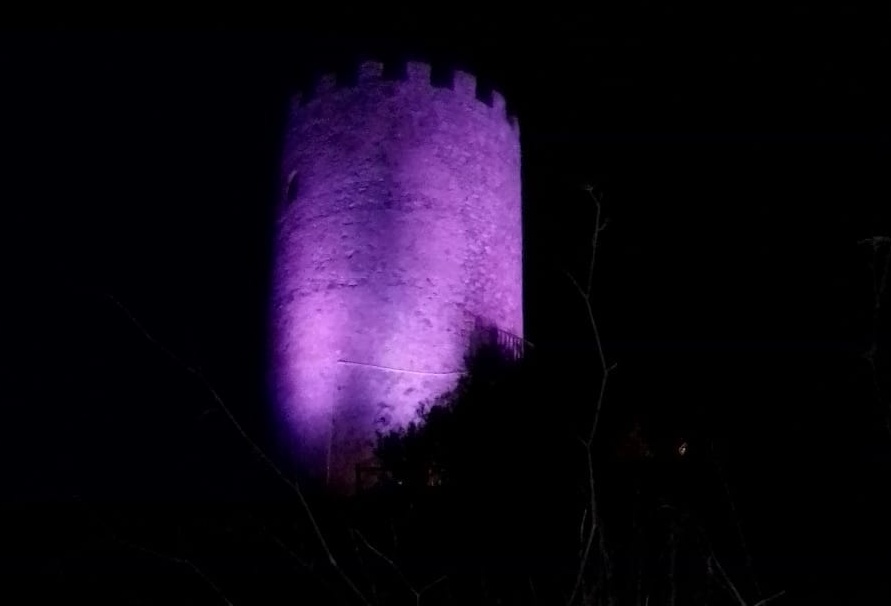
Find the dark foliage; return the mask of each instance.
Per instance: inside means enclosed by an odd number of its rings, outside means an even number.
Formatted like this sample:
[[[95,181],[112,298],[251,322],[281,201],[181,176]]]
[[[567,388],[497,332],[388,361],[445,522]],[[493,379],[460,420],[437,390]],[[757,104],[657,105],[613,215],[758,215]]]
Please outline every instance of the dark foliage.
[[[376,453],[385,472],[379,485],[364,498],[381,502],[398,501],[411,515],[401,532],[424,550],[435,554],[433,561],[452,578],[472,579],[471,585],[485,579],[490,585],[486,590],[509,598],[509,587],[529,600],[529,582],[541,581],[543,571],[552,579],[571,573],[577,550],[573,529],[577,524],[582,482],[578,448],[568,427],[553,409],[564,404],[557,397],[549,401],[539,393],[542,368],[533,354],[518,360],[495,345],[485,345],[467,357],[467,372],[454,391],[423,407],[415,424],[380,436]],[[414,554],[404,553],[406,560],[419,561]]]
[[[561,366],[533,354],[516,361],[496,347],[484,347],[467,358],[468,372],[455,390],[423,408],[416,423],[380,436],[376,453],[385,472],[378,487],[361,497],[376,504],[389,520],[400,520],[399,536],[412,537],[411,544],[381,537],[402,562],[429,576],[446,573],[453,582],[465,578],[463,600],[481,596],[480,578],[489,592],[513,603],[562,603],[579,565],[588,478],[578,420],[571,419],[569,398],[584,398],[587,391],[577,378],[592,375],[574,372],[575,382],[557,372]],[[620,603],[636,603],[649,595],[651,604],[664,604],[683,597],[686,603],[722,603],[731,595],[717,583],[712,558],[716,557],[714,538],[726,557],[725,567],[748,580],[737,537],[708,509],[724,511],[719,476],[711,472],[697,436],[695,453],[687,439],[639,415],[633,421],[614,419],[596,456],[597,477],[608,552],[596,565],[606,572],[611,592]]]

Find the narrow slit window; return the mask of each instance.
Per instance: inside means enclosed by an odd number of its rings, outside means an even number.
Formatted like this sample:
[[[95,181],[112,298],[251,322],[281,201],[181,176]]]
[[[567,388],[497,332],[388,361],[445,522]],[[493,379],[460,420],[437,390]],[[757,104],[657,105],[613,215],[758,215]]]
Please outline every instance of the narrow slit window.
[[[285,202],[289,205],[295,202],[298,191],[298,179],[296,171],[292,171],[288,178],[285,196]]]

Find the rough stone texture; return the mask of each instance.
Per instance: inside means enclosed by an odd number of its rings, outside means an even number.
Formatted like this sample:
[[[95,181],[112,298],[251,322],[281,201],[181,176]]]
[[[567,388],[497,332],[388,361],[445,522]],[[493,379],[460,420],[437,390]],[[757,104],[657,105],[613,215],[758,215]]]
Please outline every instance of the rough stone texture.
[[[285,140],[271,309],[271,385],[281,424],[295,457],[334,487],[349,490],[355,479],[355,464],[369,458],[377,430],[414,419],[418,404],[451,389],[459,376],[473,327],[482,323],[521,337],[523,328],[520,154],[518,126],[506,113],[503,98],[495,92],[491,106],[477,99],[475,77],[456,71],[451,88],[431,86],[429,65],[409,62],[402,80],[384,80],[380,63],[364,63],[350,86],[340,86],[332,76],[322,78],[311,95],[294,101]]]

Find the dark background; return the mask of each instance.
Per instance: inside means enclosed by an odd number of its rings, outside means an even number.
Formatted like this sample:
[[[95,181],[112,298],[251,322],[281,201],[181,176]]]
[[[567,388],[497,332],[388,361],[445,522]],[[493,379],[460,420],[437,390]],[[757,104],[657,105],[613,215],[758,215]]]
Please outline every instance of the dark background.
[[[324,17],[293,15],[278,20],[287,28],[237,31],[218,25],[197,30],[83,30],[72,27],[5,32],[0,43],[4,168],[2,175],[7,363],[2,415],[5,520],[10,527],[4,566],[10,576],[59,575],[96,532],[81,503],[126,503],[163,508],[170,503],[250,499],[263,472],[197,381],[147,341],[110,296],[124,305],[156,338],[208,377],[250,433],[262,442],[268,430],[263,389],[264,318],[271,202],[276,194],[278,152],[287,96],[327,70],[345,70],[359,58],[416,58],[467,69],[504,93],[521,124],[524,176],[527,337],[576,374],[589,372],[591,341],[583,309],[562,271],[584,272],[592,214],[583,184],[602,192],[609,223],[596,268],[596,304],[609,357],[620,364],[609,400],[617,432],[638,411],[659,431],[688,438],[692,448],[719,443],[757,569],[767,584],[795,596],[830,595],[840,603],[868,603],[889,597],[888,399],[877,403],[863,353],[873,339],[870,252],[858,240],[891,233],[888,205],[888,10],[858,8],[851,3],[706,10],[629,2],[593,9],[514,16],[504,13],[428,17],[340,10]],[[554,413],[577,402],[543,402]]]

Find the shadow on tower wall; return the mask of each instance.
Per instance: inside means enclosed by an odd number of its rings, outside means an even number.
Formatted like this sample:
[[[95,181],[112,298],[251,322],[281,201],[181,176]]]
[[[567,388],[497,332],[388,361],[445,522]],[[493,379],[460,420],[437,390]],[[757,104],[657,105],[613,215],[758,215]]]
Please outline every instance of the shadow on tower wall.
[[[439,419],[442,413],[463,396],[472,386],[481,382],[493,384],[518,371],[532,345],[521,337],[502,329],[480,317],[476,317],[468,342],[467,350],[464,356],[464,373],[455,388],[433,399],[423,402],[419,405],[416,417],[407,427],[393,429],[379,428],[375,455],[372,460],[355,463],[355,494],[393,483],[398,484],[406,482],[406,478],[400,478],[398,473],[393,473],[394,466],[399,467],[397,460],[408,460],[406,454],[393,456],[392,447],[420,431],[432,419]],[[441,472],[434,465],[427,465],[425,469],[408,472],[412,477],[410,482],[431,486],[440,485],[443,480]],[[419,473],[426,477],[418,477]]]

